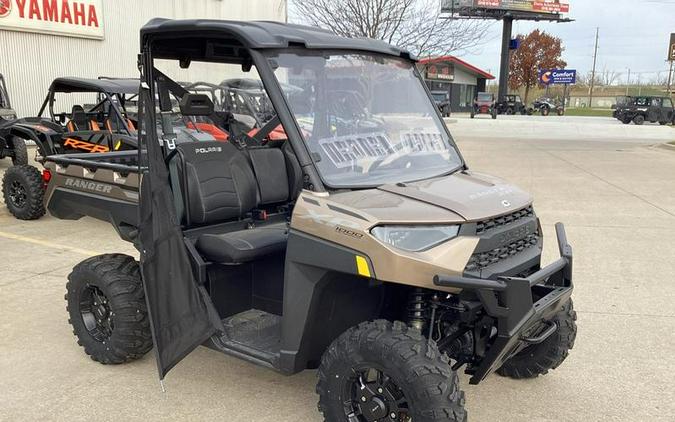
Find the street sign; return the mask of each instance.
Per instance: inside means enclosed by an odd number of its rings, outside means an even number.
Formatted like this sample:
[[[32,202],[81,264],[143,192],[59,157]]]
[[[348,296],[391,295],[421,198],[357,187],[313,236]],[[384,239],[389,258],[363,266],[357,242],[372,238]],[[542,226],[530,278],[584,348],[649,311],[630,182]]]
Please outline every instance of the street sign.
[[[539,69],[539,79],[540,83],[544,85],[563,84],[576,84],[576,70],[570,69]]]
[[[473,10],[479,11],[482,10],[496,10],[521,12],[543,14],[553,14],[558,15],[564,13],[569,13],[570,9],[569,3],[565,0],[442,0],[442,12],[455,13],[467,12]]]
[[[675,61],[675,33],[672,33],[671,36],[669,46],[668,59],[666,60],[671,61]]]

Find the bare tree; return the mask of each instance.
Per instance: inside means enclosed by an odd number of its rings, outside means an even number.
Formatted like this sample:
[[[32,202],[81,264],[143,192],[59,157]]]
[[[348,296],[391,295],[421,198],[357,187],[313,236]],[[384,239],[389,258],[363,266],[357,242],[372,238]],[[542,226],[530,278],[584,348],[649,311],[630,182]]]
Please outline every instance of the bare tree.
[[[419,57],[451,54],[461,54],[473,50],[485,42],[485,33],[490,23],[477,20],[455,20],[447,18],[441,14],[438,0],[292,0],[289,9],[289,18],[292,22],[303,23],[328,29],[339,35],[349,37],[364,37],[382,40],[408,50]]]
[[[610,86],[616,84],[622,76],[622,72],[617,72],[613,70],[609,70],[605,67],[602,72],[598,75],[596,77],[598,84],[604,86]]]

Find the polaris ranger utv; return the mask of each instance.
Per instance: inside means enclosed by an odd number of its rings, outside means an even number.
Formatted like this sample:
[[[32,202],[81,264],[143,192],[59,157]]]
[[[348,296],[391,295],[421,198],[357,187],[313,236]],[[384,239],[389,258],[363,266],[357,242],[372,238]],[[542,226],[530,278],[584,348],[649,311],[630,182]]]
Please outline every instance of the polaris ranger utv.
[[[561,365],[575,342],[576,328],[572,301],[572,252],[561,223],[556,226],[560,259],[541,267],[542,231],[529,194],[498,179],[469,171],[409,54],[380,41],[342,38],[320,29],[279,23],[154,19],[141,29],[139,151],[48,156],[45,164],[51,176],[46,195],[47,207],[56,218],[75,219],[87,215],[111,222],[122,239],[133,242],[141,254],[140,266],[132,257],[118,254],[95,256],[79,263],[68,277],[66,299],[70,321],[80,344],[92,359],[109,365],[140,358],[154,347],[160,378],[200,344],[285,374],[318,367],[319,408],[327,421],[465,421],[467,417],[456,371],[463,367],[475,385],[494,372],[514,378],[533,378]],[[183,78],[232,72],[233,68],[260,78],[277,115],[252,136],[230,137],[227,142],[217,142],[207,133],[189,135],[176,129],[176,122],[194,122],[215,112],[208,95],[190,92],[166,75]],[[280,124],[288,137],[279,142],[268,135]],[[302,95],[289,96],[284,87],[301,87]]]

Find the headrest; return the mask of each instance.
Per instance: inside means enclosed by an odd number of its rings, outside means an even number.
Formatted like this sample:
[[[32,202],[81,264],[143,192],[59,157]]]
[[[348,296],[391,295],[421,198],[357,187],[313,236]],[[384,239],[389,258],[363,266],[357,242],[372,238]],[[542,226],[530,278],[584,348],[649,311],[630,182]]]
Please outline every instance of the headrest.
[[[180,105],[180,110],[182,115],[187,116],[211,116],[214,112],[214,104],[208,96],[204,94],[187,93],[181,98]]]

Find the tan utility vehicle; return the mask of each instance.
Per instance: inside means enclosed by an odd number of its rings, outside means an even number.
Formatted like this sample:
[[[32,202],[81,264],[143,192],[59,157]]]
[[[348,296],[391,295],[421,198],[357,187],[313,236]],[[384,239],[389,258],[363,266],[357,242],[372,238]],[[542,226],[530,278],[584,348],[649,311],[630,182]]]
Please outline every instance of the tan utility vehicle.
[[[161,378],[199,344],[287,374],[318,367],[319,409],[328,421],[464,421],[467,417],[456,371],[463,368],[477,384],[493,372],[514,378],[537,377],[564,362],[577,334],[572,303],[572,254],[561,223],[556,226],[561,258],[542,268],[542,230],[528,194],[500,180],[469,171],[408,53],[379,41],[340,38],[320,29],[268,22],[179,21],[157,19],[142,28],[139,151],[53,156],[46,158],[49,183],[46,194],[48,211],[59,218],[74,219],[87,215],[111,222],[123,239],[133,242],[141,253],[140,265],[131,257],[117,254],[92,257],[77,265],[69,277],[66,292],[71,325],[86,353],[101,363],[120,363],[141,357],[154,347]],[[207,95],[188,91],[167,75],[187,79],[187,69],[222,81],[221,65],[233,66],[252,77],[259,76],[276,113],[255,134],[240,134],[219,142],[199,124],[212,117],[215,107]],[[230,120],[222,117],[220,130],[231,135]]]

